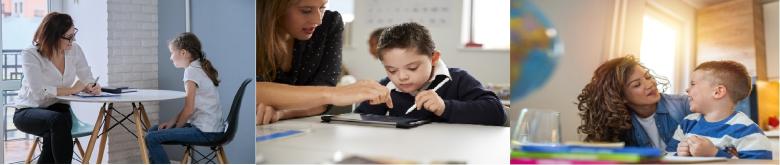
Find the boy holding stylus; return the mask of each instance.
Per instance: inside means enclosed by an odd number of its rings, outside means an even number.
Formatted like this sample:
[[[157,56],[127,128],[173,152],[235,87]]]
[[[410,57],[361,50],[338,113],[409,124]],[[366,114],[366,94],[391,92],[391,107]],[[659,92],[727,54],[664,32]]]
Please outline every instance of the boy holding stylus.
[[[440,52],[436,50],[428,30],[423,26],[413,22],[395,25],[386,29],[380,37],[377,50],[379,58],[384,66],[388,76],[379,82],[390,89],[393,109],[384,104],[372,105],[368,102],[362,102],[355,112],[395,116],[423,119],[429,119],[435,122],[460,123],[464,124],[503,125],[506,120],[506,115],[498,98],[494,93],[484,88],[482,84],[464,70],[456,68],[448,68],[441,58]]]

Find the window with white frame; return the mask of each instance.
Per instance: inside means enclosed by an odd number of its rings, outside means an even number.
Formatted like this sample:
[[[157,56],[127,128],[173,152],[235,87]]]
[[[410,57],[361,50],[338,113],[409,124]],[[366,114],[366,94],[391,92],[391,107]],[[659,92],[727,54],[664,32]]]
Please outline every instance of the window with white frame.
[[[486,49],[509,49],[510,42],[509,31],[509,23],[510,17],[509,8],[510,4],[509,0],[484,0],[480,1],[474,0],[464,0],[464,6],[462,42],[463,42],[464,46],[469,43],[481,44],[481,48]]]
[[[0,88],[2,99],[0,99],[0,104],[5,105],[14,101],[23,76],[21,68],[21,51],[28,46],[32,45],[33,36],[36,30],[43,18],[50,10],[50,5],[54,5],[58,6],[59,1],[41,0],[1,0],[0,15],[3,19],[0,23],[0,48],[2,51],[0,59]],[[5,135],[6,140],[11,139],[28,138],[28,135],[15,129],[12,118],[15,110],[6,108],[4,113],[6,118],[5,128]]]
[[[657,75],[666,78],[669,82],[669,88],[664,92],[671,94],[684,92],[682,86],[686,86],[681,81],[685,75],[681,67],[682,57],[682,22],[654,8],[646,8],[643,18],[643,29],[639,56],[640,62],[650,69]]]
[[[326,10],[338,11],[342,17],[342,19],[345,25],[344,25],[343,47],[350,47],[352,43],[352,28],[353,22],[355,18],[354,9],[354,0],[329,0],[326,6]]]

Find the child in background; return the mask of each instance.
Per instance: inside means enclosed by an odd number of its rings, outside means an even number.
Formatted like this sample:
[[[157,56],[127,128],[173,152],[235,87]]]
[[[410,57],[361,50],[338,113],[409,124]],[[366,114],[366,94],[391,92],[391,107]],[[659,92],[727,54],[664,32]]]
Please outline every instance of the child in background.
[[[441,58],[440,52],[436,50],[428,30],[423,26],[416,23],[404,23],[390,27],[383,31],[379,39],[377,49],[378,57],[383,64],[388,77],[379,82],[391,90],[392,108],[385,104],[372,105],[370,101],[363,102],[356,110],[357,113],[364,113],[385,115],[389,112],[389,116],[400,116],[409,118],[428,119],[439,122],[492,125],[501,126],[506,120],[506,115],[498,98],[494,93],[485,89],[482,84],[464,70],[456,68],[448,68]],[[407,114],[407,110],[415,104],[416,109]],[[441,87],[437,90],[433,89],[437,86]]]
[[[377,49],[378,42],[379,38],[384,30],[387,28],[383,27],[380,27],[371,32],[370,37],[368,41],[369,49],[370,54],[376,59],[379,59]]]
[[[669,152],[676,152],[677,156],[718,157],[749,159],[773,159],[769,141],[760,128],[747,116],[743,113],[735,110],[735,104],[749,95],[752,85],[747,70],[742,64],[732,61],[712,61],[703,63],[696,67],[691,76],[690,86],[687,91],[690,100],[690,108],[693,113],[684,118],[675,132],[672,139],[666,149]]]
[[[224,128],[223,115],[219,100],[219,93],[217,89],[219,83],[217,70],[213,67],[210,61],[206,59],[199,40],[193,33],[182,33],[172,40],[168,46],[171,53],[170,58],[176,68],[185,68],[183,78],[186,96],[184,106],[179,114],[175,117],[166,122],[150,128],[145,138],[147,147],[149,151],[150,162],[156,164],[162,163],[169,164],[170,161],[161,145],[166,142],[199,143],[212,141],[217,139],[223,134]]]

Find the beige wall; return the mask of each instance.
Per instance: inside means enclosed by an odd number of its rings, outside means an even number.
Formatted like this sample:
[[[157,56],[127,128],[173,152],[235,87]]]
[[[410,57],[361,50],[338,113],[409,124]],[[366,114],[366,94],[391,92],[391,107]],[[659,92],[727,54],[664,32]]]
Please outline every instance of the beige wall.
[[[763,7],[764,25],[766,45],[767,78],[770,80],[778,80],[780,76],[778,66],[780,59],[778,59],[778,47],[780,46],[778,42],[778,3],[776,0],[775,2],[764,4]]]
[[[518,112],[521,108],[540,109],[561,112],[562,136],[564,141],[578,140],[576,128],[580,125],[580,120],[575,102],[578,94],[591,77],[592,72],[601,63],[606,52],[605,47],[612,12],[613,1],[603,1],[599,0],[587,1],[557,1],[531,0],[539,8],[558,31],[565,46],[565,51],[548,83],[540,89],[521,101],[513,103],[510,115],[512,122],[516,123]]]

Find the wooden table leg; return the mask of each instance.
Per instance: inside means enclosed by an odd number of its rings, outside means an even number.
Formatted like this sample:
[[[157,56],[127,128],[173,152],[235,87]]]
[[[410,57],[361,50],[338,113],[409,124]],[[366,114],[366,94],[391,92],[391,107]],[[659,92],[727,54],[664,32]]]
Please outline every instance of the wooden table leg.
[[[149,164],[149,158],[145,140],[145,130],[143,130],[142,125],[142,121],[141,117],[143,112],[141,109],[134,109],[135,114],[133,114],[134,118],[135,118],[135,122],[137,133],[137,140],[140,148],[141,156],[142,159],[144,164]]]
[[[143,118],[142,118],[147,127],[151,127],[151,124],[149,119],[145,110],[145,108],[142,103],[139,102],[139,106],[142,113],[141,113]]]
[[[114,108],[112,103],[111,102],[108,106],[107,112],[104,118],[103,131],[104,132],[101,138],[101,142],[99,147],[98,156],[96,160],[96,164],[98,164],[102,162],[103,154],[104,156],[105,147],[109,134],[108,130],[110,126],[111,115]]]
[[[93,151],[95,143],[99,134],[99,131],[102,124],[104,115],[107,107],[106,108],[107,104],[105,102],[101,107],[100,111],[99,112],[91,135],[88,143],[87,150],[84,156],[83,155],[82,163],[85,164],[90,164],[89,160]]]

